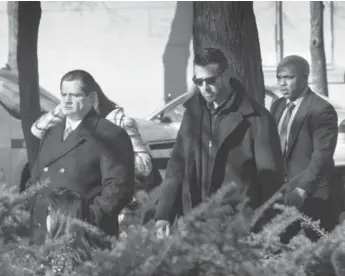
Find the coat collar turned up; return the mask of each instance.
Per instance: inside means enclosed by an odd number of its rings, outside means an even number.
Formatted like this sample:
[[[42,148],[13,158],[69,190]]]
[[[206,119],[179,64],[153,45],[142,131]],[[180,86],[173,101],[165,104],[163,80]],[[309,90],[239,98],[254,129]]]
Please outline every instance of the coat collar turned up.
[[[241,83],[237,79],[231,78],[230,81],[231,88],[236,98],[234,102],[229,101],[223,108],[222,113],[226,114],[232,112],[232,116],[225,116],[222,121],[222,125],[227,126],[223,129],[220,141],[222,143],[238,126],[242,121],[248,117],[256,114],[256,111],[251,99],[249,97],[245,91]],[[202,107],[204,106],[205,102],[199,92],[197,92],[189,99],[185,102],[184,106],[189,109],[193,118],[193,125],[199,126],[202,118]]]

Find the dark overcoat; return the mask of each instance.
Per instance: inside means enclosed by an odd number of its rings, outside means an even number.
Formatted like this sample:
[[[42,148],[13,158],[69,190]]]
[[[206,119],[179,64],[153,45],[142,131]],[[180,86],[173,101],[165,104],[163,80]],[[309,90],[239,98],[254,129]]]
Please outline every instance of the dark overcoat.
[[[343,209],[344,199],[344,188],[341,180],[335,169],[333,157],[337,141],[338,130],[337,121],[337,113],[331,104],[317,95],[309,89],[304,98],[294,118],[289,135],[285,164],[287,184],[287,193],[297,187],[304,189],[309,195],[301,209],[305,214],[317,220],[320,219],[324,228],[331,229],[338,220],[340,213]],[[286,99],[282,98],[274,102],[271,108],[271,112],[276,120],[278,125],[286,105]]]
[[[31,228],[32,240],[35,244],[43,243],[46,231],[47,194],[57,187],[65,187],[76,191],[86,198],[91,221],[93,223],[108,234],[113,235],[118,235],[118,222],[117,215],[132,199],[134,183],[134,155],[133,148],[130,138],[125,130],[98,116],[95,111],[91,110],[76,129],[62,142],[62,138],[65,127],[65,121],[59,123],[48,130],[41,141],[38,157],[32,171],[30,183],[50,181],[48,187],[39,191],[32,202]]]
[[[222,185],[233,181],[241,188],[245,188],[251,204],[255,209],[272,196],[284,183],[283,161],[277,128],[273,117],[265,108],[246,95],[241,85],[237,85],[238,81],[230,80],[231,88],[236,95],[236,99],[233,105],[224,111],[214,135],[218,148],[214,158],[209,162],[212,169],[211,181],[208,188],[208,194],[210,195],[217,191]],[[201,153],[200,136],[203,135],[201,126],[202,122],[201,115],[204,102],[200,94],[196,92],[185,104],[185,112],[182,121],[162,185],[155,216],[155,220],[171,220],[179,210],[177,203],[181,197],[182,207],[181,214],[185,214],[202,201],[200,197],[201,173],[200,163]]]

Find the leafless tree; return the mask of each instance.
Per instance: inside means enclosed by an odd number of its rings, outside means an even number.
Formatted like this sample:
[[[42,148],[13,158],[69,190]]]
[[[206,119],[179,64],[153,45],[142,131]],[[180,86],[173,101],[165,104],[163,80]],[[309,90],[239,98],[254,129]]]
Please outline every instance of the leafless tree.
[[[18,71],[19,81],[20,103],[21,122],[28,155],[29,165],[30,171],[37,156],[39,145],[39,140],[31,134],[31,125],[37,120],[40,115],[39,86],[37,47],[39,26],[41,15],[41,6],[39,1],[18,1],[18,18],[17,49]]]
[[[17,67],[17,52],[18,20],[18,1],[8,1],[7,4],[8,26],[8,53],[7,64],[7,68],[14,72],[17,72],[18,68]]]
[[[313,86],[314,91],[323,95],[328,96],[328,89],[327,74],[326,59],[324,45],[324,26],[323,22],[324,4],[322,1],[310,1],[310,13],[311,37],[310,42],[311,64],[311,79]]]

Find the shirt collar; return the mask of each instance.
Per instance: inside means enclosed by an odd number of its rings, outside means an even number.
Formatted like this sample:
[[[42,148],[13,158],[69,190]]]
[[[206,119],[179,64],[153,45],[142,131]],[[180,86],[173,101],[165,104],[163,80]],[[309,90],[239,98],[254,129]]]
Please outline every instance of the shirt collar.
[[[212,103],[207,104],[208,109],[214,114],[218,113],[219,111],[224,109],[231,108],[235,101],[236,97],[234,91],[232,91],[225,100],[224,100],[219,104],[213,101]]]
[[[66,128],[70,127],[73,129],[71,130],[75,130],[78,127],[82,120],[83,119],[79,120],[69,120],[67,117],[66,120],[66,127],[64,128],[68,129]]]
[[[290,99],[287,99],[286,104],[289,104],[290,102],[294,104],[294,106],[299,106],[302,102],[308,90],[308,87],[298,98],[293,101],[290,101]]]

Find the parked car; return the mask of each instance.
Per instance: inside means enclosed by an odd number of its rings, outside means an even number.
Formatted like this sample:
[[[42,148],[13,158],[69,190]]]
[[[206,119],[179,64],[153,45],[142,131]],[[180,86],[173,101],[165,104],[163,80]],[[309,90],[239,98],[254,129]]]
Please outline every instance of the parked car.
[[[20,118],[19,94],[18,75],[6,69],[0,69],[0,127],[1,131],[0,140],[0,183],[10,183],[22,187],[27,181],[30,176],[28,165],[28,161],[25,143],[23,136]],[[174,143],[177,132],[175,128],[167,126],[160,126],[150,121],[137,118],[138,126],[144,141],[149,148],[153,148],[151,154],[155,160],[166,159],[170,154],[166,149],[171,149]],[[44,89],[40,87],[40,101],[42,114],[51,110],[59,103],[59,99]]]
[[[156,123],[158,125],[164,127],[172,126],[177,130],[179,129],[182,119],[184,111],[184,102],[193,95],[193,92],[186,92],[168,103],[157,110],[150,115],[146,119]],[[335,165],[341,172],[345,176],[345,107],[334,101],[322,95],[319,96],[324,99],[333,105],[338,115],[338,137],[336,149],[334,155]],[[275,100],[281,97],[278,87],[272,86],[266,87],[265,102],[265,106],[268,110]]]

